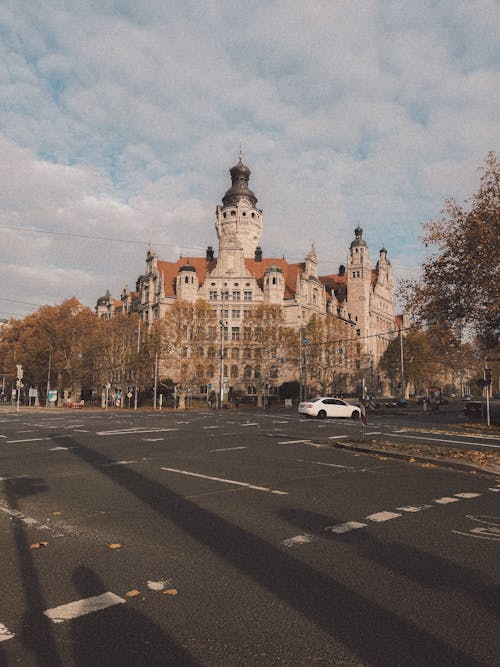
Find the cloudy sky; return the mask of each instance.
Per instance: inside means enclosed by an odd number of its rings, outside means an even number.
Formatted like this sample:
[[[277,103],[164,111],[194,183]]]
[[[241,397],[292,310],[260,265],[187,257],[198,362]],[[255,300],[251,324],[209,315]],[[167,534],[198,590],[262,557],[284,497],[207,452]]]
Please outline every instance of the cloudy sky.
[[[143,268],[148,241],[163,259],[174,260],[180,255],[202,255],[208,243],[216,246],[214,211],[230,182],[228,170],[237,160],[240,142],[245,163],[252,169],[251,185],[264,211],[263,254],[301,261],[314,241],[323,273],[333,273],[344,260],[355,226],[360,223],[374,259],[384,243],[399,277],[413,273],[425,255],[419,240],[422,222],[437,215],[446,195],[462,201],[478,188],[480,167],[489,149],[498,150],[500,132],[499,1],[275,0],[2,0],[0,10],[0,317],[23,316],[43,304],[56,304],[74,295],[91,307],[108,288],[117,297],[125,283],[132,287]]]

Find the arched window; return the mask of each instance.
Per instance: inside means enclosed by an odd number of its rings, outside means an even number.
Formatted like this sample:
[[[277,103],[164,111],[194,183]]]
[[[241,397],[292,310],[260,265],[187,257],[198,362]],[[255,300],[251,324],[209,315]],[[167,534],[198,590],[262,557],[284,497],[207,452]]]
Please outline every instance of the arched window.
[[[244,377],[249,379],[251,377],[251,373],[252,371],[251,367],[247,365],[244,369]]]
[[[233,348],[231,351],[231,358],[234,360],[238,360],[239,358],[239,348]]]
[[[254,370],[254,378],[257,379],[261,377],[261,371],[260,366],[256,366]]]
[[[214,366],[210,364],[207,368],[207,377],[211,379],[214,378]]]
[[[238,366],[236,365],[232,365],[231,368],[231,372],[230,377],[234,379],[238,377]]]

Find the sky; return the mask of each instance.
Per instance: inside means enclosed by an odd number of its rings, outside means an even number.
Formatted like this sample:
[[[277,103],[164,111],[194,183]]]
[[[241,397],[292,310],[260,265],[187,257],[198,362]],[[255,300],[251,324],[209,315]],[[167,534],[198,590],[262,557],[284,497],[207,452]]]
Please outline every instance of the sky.
[[[230,184],[229,168],[237,162],[241,143],[244,161],[252,170],[250,184],[264,213],[263,254],[301,262],[314,242],[321,274],[334,273],[345,260],[355,226],[362,226],[373,262],[384,244],[398,280],[416,275],[427,252],[420,240],[423,222],[438,217],[446,196],[462,202],[478,190],[481,167],[489,150],[500,152],[500,5],[497,0],[421,0],[417,2],[382,0],[194,0],[1,0],[0,15],[0,318],[21,317],[45,304],[55,305],[73,296],[92,308],[107,289],[117,298],[126,284],[132,289],[143,270],[149,242],[163,260],[175,260],[180,256],[203,256],[208,244],[217,248],[215,209]]]

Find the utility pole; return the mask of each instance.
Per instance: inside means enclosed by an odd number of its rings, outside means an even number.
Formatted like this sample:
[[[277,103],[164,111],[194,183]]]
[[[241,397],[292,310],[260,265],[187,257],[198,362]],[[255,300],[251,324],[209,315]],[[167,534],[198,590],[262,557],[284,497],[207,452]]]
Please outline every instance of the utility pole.
[[[49,397],[50,387],[51,365],[51,361],[52,347],[51,345],[49,349],[48,368],[47,379],[46,400],[46,407],[50,407]]]
[[[136,373],[136,380],[134,390],[134,410],[137,410],[138,404],[138,386],[139,364],[140,341],[141,318],[139,314],[138,326],[137,337],[137,356],[138,354]]]
[[[403,342],[403,337],[402,328],[399,329],[400,341],[400,351],[401,373],[401,397],[404,401],[405,395],[405,388],[404,369],[404,365]]]
[[[224,400],[224,381],[223,377],[224,373],[224,345],[225,323],[222,319],[219,323],[221,328],[221,339],[220,354],[221,358],[220,365],[220,380],[219,387],[220,393],[219,391],[220,401],[220,406],[221,408]]]
[[[303,365],[303,369],[304,391],[303,390],[304,401],[307,401],[307,350],[308,338],[304,338],[303,340],[304,346]]]
[[[16,390],[17,391],[16,412],[19,413],[20,405],[20,391],[23,386],[22,379],[24,374],[23,370],[23,366],[19,364],[16,364],[17,373]]]
[[[157,400],[157,395],[158,373],[158,352],[156,352],[155,355],[154,377],[154,388],[153,405],[153,409],[156,410]]]

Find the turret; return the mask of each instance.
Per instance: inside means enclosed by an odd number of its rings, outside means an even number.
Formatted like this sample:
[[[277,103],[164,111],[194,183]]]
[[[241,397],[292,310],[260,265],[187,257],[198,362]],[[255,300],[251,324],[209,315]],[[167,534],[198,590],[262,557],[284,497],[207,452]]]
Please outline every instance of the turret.
[[[264,298],[265,303],[270,304],[281,304],[284,296],[284,281],[282,269],[276,265],[272,265],[265,270],[264,275],[264,282],[263,286]]]
[[[199,282],[195,267],[188,263],[180,266],[176,280],[176,294],[178,299],[194,302],[196,299],[198,294]]]

